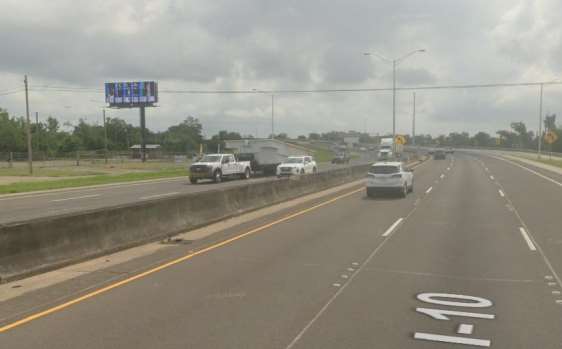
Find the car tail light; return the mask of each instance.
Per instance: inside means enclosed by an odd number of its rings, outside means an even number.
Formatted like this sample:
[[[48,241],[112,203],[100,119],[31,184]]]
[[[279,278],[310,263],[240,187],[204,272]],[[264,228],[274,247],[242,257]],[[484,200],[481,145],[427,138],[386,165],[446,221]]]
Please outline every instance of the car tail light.
[[[390,177],[395,178],[401,178],[402,176],[402,174],[394,174]]]

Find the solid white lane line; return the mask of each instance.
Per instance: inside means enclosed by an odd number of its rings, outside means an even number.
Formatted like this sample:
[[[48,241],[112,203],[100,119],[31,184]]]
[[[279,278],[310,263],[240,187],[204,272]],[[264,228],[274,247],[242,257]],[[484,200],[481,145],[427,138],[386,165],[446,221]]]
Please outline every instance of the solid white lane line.
[[[500,189],[498,190],[501,197],[505,197],[505,196],[504,192]]]
[[[179,194],[179,192],[171,192],[169,193],[158,194],[147,196],[142,197],[139,199],[144,200],[151,199],[161,197],[169,196]]]
[[[51,200],[51,202],[61,202],[65,201],[82,199],[89,198],[98,197],[102,194],[94,194],[92,195],[87,195],[83,196],[73,197],[68,198]]]
[[[491,175],[490,178],[492,180],[494,180],[494,176]]]
[[[427,333],[416,332],[414,336],[415,339],[421,339],[430,341],[434,341],[450,343],[470,345],[477,346],[486,347],[490,347],[491,341],[482,339],[470,338],[440,335]]]
[[[428,194],[432,191],[432,187],[429,187],[426,191],[425,193]]]
[[[473,327],[475,327],[471,324],[460,324],[458,328],[457,333],[462,334],[469,335],[473,333]]]
[[[403,218],[400,218],[386,230],[385,233],[382,234],[383,237],[386,237],[390,235],[403,220]]]
[[[499,157],[492,156],[490,156],[493,158],[507,162],[513,165],[521,168],[551,182],[561,187],[562,187],[562,183],[540,173],[529,168],[521,165],[515,162]]]
[[[536,251],[536,248],[526,231],[523,227],[519,227],[520,231],[530,250],[532,251]]]

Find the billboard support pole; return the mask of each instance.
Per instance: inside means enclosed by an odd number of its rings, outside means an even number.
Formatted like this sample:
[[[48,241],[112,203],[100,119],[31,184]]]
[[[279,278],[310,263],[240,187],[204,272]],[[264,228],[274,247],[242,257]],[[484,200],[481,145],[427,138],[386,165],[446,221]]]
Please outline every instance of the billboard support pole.
[[[145,128],[145,107],[141,105],[140,110],[140,124],[141,130],[140,134],[141,142],[141,156],[142,162],[146,162],[146,149]]]

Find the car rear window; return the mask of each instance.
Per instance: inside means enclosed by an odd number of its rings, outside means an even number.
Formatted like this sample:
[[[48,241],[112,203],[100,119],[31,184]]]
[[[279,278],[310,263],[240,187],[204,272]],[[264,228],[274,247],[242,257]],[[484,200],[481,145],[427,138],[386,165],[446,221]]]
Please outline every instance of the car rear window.
[[[380,165],[376,166],[372,166],[370,172],[376,174],[385,174],[398,173],[399,171],[399,167],[397,166],[383,165]]]

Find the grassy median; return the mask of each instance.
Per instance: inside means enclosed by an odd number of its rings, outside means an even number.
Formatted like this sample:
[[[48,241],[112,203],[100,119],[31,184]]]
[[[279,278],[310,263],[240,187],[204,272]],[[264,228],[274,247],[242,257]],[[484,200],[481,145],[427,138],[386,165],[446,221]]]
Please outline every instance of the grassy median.
[[[129,182],[153,179],[188,176],[186,169],[181,167],[174,167],[170,168],[165,168],[160,170],[147,172],[135,172],[120,174],[112,174],[90,175],[85,176],[61,179],[56,179],[40,181],[23,181],[4,185],[0,185],[0,194],[5,194],[38,191],[55,189],[70,188],[86,186]]]

